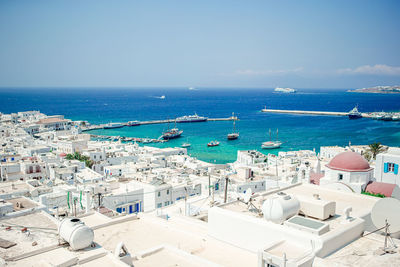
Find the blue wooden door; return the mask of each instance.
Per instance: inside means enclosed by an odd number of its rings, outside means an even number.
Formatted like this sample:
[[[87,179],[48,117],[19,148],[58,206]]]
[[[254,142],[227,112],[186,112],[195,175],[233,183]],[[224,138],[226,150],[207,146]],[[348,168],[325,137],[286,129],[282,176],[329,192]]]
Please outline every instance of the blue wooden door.
[[[135,211],[136,213],[140,212],[139,203],[136,203],[135,206]]]

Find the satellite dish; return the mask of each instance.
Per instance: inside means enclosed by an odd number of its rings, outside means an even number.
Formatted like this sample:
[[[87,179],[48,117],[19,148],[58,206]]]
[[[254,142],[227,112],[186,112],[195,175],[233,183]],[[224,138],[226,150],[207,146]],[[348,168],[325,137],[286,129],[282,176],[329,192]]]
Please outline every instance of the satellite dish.
[[[400,201],[394,198],[383,198],[375,203],[374,207],[372,209],[371,214],[371,218],[373,223],[378,229],[383,228],[389,223],[388,230],[388,234],[395,233],[400,231]]]
[[[375,204],[371,211],[371,219],[373,223],[378,229],[370,233],[382,230],[384,229],[385,234],[385,238],[384,245],[381,249],[377,251],[377,255],[383,255],[387,253],[395,253],[396,245],[391,237],[391,233],[395,233],[400,231],[400,201],[396,199],[392,198],[384,198],[375,203]],[[391,246],[387,244],[390,242]]]
[[[246,203],[248,203],[251,198],[252,194],[252,192],[251,188],[248,188],[245,193],[243,197],[243,201]]]

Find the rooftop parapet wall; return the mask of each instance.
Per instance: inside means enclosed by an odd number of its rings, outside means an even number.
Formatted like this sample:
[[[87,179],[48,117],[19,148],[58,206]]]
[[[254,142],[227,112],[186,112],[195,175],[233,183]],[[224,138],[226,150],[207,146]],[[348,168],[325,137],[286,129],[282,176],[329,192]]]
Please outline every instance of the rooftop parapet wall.
[[[215,238],[247,250],[254,252],[258,252],[261,248],[265,247],[269,244],[275,243],[284,240],[288,240],[304,248],[305,252],[311,250],[311,241],[315,242],[315,238],[313,235],[298,231],[285,226],[273,223],[263,219],[244,215],[217,207],[214,207],[209,210],[208,217],[208,233]]]

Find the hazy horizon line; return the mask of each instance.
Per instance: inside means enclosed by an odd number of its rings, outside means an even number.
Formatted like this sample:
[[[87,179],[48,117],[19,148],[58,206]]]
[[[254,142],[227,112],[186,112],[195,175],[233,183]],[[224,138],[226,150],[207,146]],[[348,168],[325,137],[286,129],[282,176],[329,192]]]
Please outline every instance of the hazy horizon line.
[[[352,87],[335,87],[337,88],[329,87],[299,87],[287,86],[265,87],[249,87],[243,86],[239,87],[219,86],[201,86],[197,87],[179,86],[0,86],[0,90],[9,89],[45,89],[70,89],[74,90],[87,89],[94,89],[92,90],[101,89],[123,89],[136,90],[154,89],[177,90],[195,91],[220,89],[225,90],[267,90],[274,89],[278,87],[288,88],[292,88],[300,90],[313,90],[317,89],[324,90],[350,90],[362,88],[361,86],[356,88]],[[375,87],[373,86],[367,86],[364,88]],[[395,85],[387,85],[390,86],[397,86]],[[374,86],[379,86],[378,84]]]

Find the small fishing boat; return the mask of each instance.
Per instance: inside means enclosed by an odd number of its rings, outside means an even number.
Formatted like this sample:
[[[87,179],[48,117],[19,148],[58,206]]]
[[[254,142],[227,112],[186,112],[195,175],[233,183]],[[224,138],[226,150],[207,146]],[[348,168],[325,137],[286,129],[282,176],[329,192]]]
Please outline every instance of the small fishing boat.
[[[192,145],[188,142],[188,138],[187,138],[185,143],[182,144],[181,147],[186,148],[190,147]]]
[[[220,143],[219,142],[215,140],[216,141],[212,141],[207,144],[208,147],[212,147],[219,146]]]

